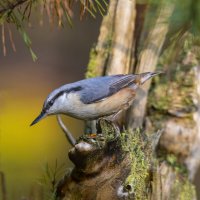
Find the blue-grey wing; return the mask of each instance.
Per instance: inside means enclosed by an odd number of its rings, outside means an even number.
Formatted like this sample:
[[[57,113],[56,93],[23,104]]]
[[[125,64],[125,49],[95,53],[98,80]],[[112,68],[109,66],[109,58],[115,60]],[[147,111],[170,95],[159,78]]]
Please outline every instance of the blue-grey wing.
[[[120,89],[131,86],[131,85],[135,84],[134,82],[136,79],[138,75],[132,75],[116,75],[110,76],[100,77],[89,79],[81,84],[83,88],[80,93],[80,97],[82,102],[86,104],[94,103],[100,101],[101,101],[110,96],[114,94],[120,90]]]

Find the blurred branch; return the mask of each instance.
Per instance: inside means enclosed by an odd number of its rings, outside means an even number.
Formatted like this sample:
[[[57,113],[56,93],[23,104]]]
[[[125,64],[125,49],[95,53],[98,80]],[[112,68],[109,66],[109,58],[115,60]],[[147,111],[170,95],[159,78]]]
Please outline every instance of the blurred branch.
[[[174,10],[174,4],[164,3],[163,3],[161,7],[158,8],[158,15],[151,29],[149,30],[144,29],[142,34],[145,34],[148,30],[149,33],[145,41],[142,40],[140,45],[145,47],[141,51],[138,57],[138,62],[135,71],[137,73],[139,73],[151,71],[155,71],[155,70],[158,60],[160,54],[168,32],[169,30],[169,20]],[[128,127],[133,129],[138,127],[142,127],[144,116],[145,116],[148,91],[150,87],[151,81],[148,81],[142,88],[138,93],[134,102],[130,110],[128,119]],[[141,38],[145,37],[142,35]]]
[[[100,76],[104,75],[104,74],[106,70],[106,66],[109,56],[109,52],[112,41],[113,30],[114,28],[115,13],[117,4],[117,0],[111,0],[109,4],[107,15],[104,16],[101,24],[100,31],[97,44],[96,47],[91,49],[90,54],[90,59],[88,65],[87,73],[86,74],[86,78],[92,78],[90,77]]]
[[[28,36],[25,30],[25,23],[28,23],[33,10],[40,10],[40,24],[43,25],[44,11],[45,11],[49,20],[50,24],[52,25],[56,23],[59,27],[63,27],[66,25],[72,26],[72,20],[74,7],[72,3],[76,3],[80,5],[80,10],[79,15],[81,20],[85,14],[88,13],[95,18],[98,11],[102,16],[106,13],[108,4],[105,0],[101,2],[98,0],[83,0],[85,1],[79,0],[78,1],[72,0],[41,0],[43,1],[37,0],[0,0],[0,25],[2,25],[2,35],[3,51],[4,55],[6,54],[5,35],[5,28],[3,25],[6,23],[10,24],[14,24],[21,35],[23,39],[31,54],[33,61],[36,61],[37,57],[31,48],[31,41]],[[12,37],[11,31],[8,31],[12,47],[15,52],[15,47],[13,42]]]
[[[64,124],[62,120],[60,115],[57,115],[57,119],[58,123],[63,131],[66,137],[66,138],[71,145],[74,146],[76,143],[76,141],[72,134],[67,128]]]
[[[112,44],[110,50],[110,56],[108,62],[108,67],[106,71],[108,75],[116,74],[127,73],[130,71],[130,66],[132,55],[132,51],[134,44],[135,19],[136,17],[136,1],[135,1],[118,0],[115,16],[114,25]]]
[[[29,0],[18,0],[14,3],[10,3],[9,1],[9,4],[7,6],[0,9],[0,15],[2,15],[6,12],[14,9],[19,6],[28,1],[31,1]]]

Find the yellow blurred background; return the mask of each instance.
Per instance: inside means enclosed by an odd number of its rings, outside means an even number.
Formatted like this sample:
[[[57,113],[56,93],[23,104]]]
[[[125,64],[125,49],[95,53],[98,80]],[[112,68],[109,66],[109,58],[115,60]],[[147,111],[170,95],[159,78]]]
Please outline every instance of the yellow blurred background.
[[[6,40],[7,54],[4,58],[1,47],[0,49],[0,110],[0,169],[5,175],[7,195],[7,200],[17,200],[28,199],[31,195],[31,191],[38,183],[38,181],[44,173],[44,167],[46,164],[53,165],[57,159],[59,165],[66,161],[68,166],[71,166],[67,156],[70,147],[57,123],[55,116],[49,117],[32,127],[28,126],[39,113],[45,98],[52,90],[64,84],[82,79],[86,70],[90,49],[97,38],[99,29],[100,19],[94,20],[89,17],[81,22],[75,18],[73,22],[73,28],[60,29],[56,27],[52,27],[47,23],[41,28],[37,22],[32,22],[31,26],[28,30],[32,43],[32,47],[38,57],[37,61],[33,62],[29,52],[15,28],[12,28],[17,52],[13,53],[8,37]],[[68,127],[74,134],[76,138],[83,133],[83,122],[67,117],[64,117]]]

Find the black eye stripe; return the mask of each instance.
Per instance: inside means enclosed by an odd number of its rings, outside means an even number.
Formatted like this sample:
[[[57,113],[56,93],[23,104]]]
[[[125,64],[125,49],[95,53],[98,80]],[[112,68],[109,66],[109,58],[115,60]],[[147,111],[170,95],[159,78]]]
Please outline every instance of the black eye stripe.
[[[48,109],[53,105],[56,99],[65,93],[67,93],[67,94],[71,92],[74,92],[79,91],[83,88],[81,86],[77,86],[79,87],[76,87],[66,90],[58,92],[47,104],[45,109],[47,110]]]

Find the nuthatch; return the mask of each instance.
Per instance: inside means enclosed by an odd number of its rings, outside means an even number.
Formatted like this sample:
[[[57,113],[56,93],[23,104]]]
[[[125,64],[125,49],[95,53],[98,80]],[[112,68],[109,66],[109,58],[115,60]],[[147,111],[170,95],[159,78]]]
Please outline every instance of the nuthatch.
[[[121,111],[128,108],[131,104],[135,97],[136,93],[136,89],[146,81],[152,77],[161,73],[159,72],[148,72],[140,74],[123,74],[107,76],[91,78],[68,84],[62,86],[58,88],[51,92],[45,101],[43,107],[41,114],[31,123],[32,126],[48,115],[65,114],[70,116],[76,118],[83,120],[91,120],[98,119],[104,117],[118,114]]]

